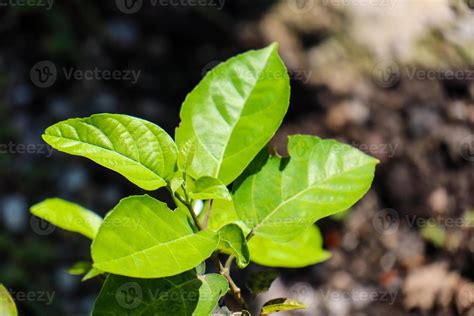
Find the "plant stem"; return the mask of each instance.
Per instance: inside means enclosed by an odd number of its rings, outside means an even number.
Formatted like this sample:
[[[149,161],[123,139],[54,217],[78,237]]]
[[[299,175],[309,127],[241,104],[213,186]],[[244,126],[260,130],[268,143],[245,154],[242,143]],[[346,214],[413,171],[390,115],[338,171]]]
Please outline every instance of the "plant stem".
[[[242,297],[241,293],[241,289],[237,286],[233,280],[230,275],[230,269],[223,266],[218,257],[218,255],[215,251],[211,258],[215,264],[219,271],[221,275],[223,275],[227,280],[228,281],[230,290],[234,298],[241,306],[244,310],[249,310],[249,307],[244,298]]]
[[[185,195],[185,199],[182,198],[179,194],[175,194],[176,198],[183,204],[186,206],[198,230],[203,230],[203,228],[193,209],[191,201],[189,201],[186,192]]]
[[[220,274],[225,277],[229,284],[230,290],[234,298],[241,306],[245,310],[249,310],[249,307],[245,300],[241,294],[241,289],[237,286],[233,280],[230,275],[230,268],[232,264],[233,259],[230,259],[234,256],[230,256],[226,262],[226,266],[223,266],[218,256],[218,252],[217,251],[212,254],[211,258]],[[204,230],[192,206],[192,203],[187,194],[185,189],[183,189],[185,197],[183,199],[179,194],[175,193],[176,199],[186,206],[198,230]]]
[[[227,258],[227,259],[225,263],[225,268],[230,270],[231,267],[234,259],[235,259],[235,256],[231,255]]]

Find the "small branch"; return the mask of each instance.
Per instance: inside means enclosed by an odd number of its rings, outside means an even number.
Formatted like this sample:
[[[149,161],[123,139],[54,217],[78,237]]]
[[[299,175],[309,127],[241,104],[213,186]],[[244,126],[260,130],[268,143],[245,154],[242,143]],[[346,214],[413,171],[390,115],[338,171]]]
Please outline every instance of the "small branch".
[[[230,256],[226,262],[226,266],[223,266],[218,257],[218,252],[214,252],[211,258],[220,274],[225,277],[229,284],[230,291],[235,299],[241,306],[245,310],[249,310],[249,307],[245,300],[241,294],[241,289],[237,286],[233,280],[230,275],[230,268],[232,264],[233,259],[230,258],[234,256]],[[184,198],[175,192],[174,196],[183,204],[184,204],[190,213],[196,226],[199,231],[204,230],[192,206],[192,202],[189,198],[187,194],[185,189],[183,189],[185,197]]]
[[[207,228],[208,223],[210,215],[210,214],[212,207],[212,201],[214,200],[210,200],[209,199],[208,204],[206,211],[204,215],[203,222],[203,227],[206,228]]]
[[[228,281],[230,290],[234,298],[241,306],[244,310],[249,310],[249,307],[245,300],[241,294],[241,289],[237,286],[233,280],[230,275],[230,270],[222,265],[222,264],[219,259],[217,253],[214,253],[211,258],[213,260],[221,275],[223,275],[227,280]]]
[[[175,197],[183,204],[186,206],[196,226],[198,230],[203,230],[203,228],[193,209],[192,204],[188,199],[186,193],[186,200],[182,198],[179,194],[175,193]]]
[[[231,255],[227,258],[227,259],[225,263],[225,268],[229,270],[230,270],[230,269],[235,258],[235,256]]]

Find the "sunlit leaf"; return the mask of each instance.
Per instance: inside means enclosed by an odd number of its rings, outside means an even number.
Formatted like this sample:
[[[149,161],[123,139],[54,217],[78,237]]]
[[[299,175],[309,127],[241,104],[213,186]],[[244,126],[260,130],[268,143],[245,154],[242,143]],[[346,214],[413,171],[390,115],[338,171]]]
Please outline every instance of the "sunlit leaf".
[[[288,108],[290,91],[288,74],[286,68],[277,53],[277,44],[272,44],[266,48],[259,50],[247,52],[232,58],[209,71],[203,80],[189,93],[184,102],[180,112],[181,122],[176,131],[176,142],[181,149],[190,140],[195,139],[196,145],[194,158],[188,171],[195,179],[204,176],[211,176],[219,179],[227,185],[237,178],[257,154],[267,143],[280,125]]]
[[[17,309],[15,303],[13,299],[10,295],[7,289],[1,284],[0,285],[0,311],[2,316],[17,316],[18,314]]]
[[[237,265],[241,268],[245,268],[248,264],[250,260],[249,250],[247,244],[245,236],[242,230],[238,225],[234,224],[228,224],[220,229],[218,232],[220,238],[219,249],[225,253],[232,255],[236,257]]]
[[[166,185],[166,181],[172,177],[177,157],[177,149],[173,141],[165,131],[153,123],[130,116],[117,114],[97,114],[87,118],[75,118],[60,122],[46,129],[43,139],[54,148],[65,153],[86,157],[101,165],[117,172],[125,177],[130,181],[140,187],[147,190],[154,190]]]
[[[79,233],[91,239],[94,239],[102,222],[102,218],[97,214],[74,203],[58,198],[50,198],[31,207],[31,213],[38,217],[43,219],[55,225],[56,226],[66,230]]]
[[[283,311],[289,311],[302,309],[306,308],[306,306],[298,301],[286,298],[278,298],[269,301],[263,305],[261,315],[267,315]]]
[[[315,264],[329,259],[330,253],[322,248],[322,238],[318,228],[314,225],[312,225],[292,240],[287,242],[279,242],[257,235],[251,238],[249,242],[250,256],[252,261],[261,265],[273,267],[294,268],[299,268]]]
[[[205,176],[196,180],[194,183],[190,193],[190,197],[196,200],[223,199],[226,200],[231,200],[232,198],[226,186],[218,179],[209,176]]]
[[[276,157],[269,157],[264,152],[257,157],[244,175],[235,184],[234,204],[239,218],[252,230],[255,235],[276,241],[288,241],[294,238],[317,220],[347,209],[360,199],[368,190],[372,181],[377,160],[348,145],[345,145],[333,140],[325,140],[312,136],[297,135],[289,138],[288,150],[291,158],[283,159]]]
[[[148,195],[124,198],[106,217],[92,245],[92,255],[94,267],[102,271],[125,276],[145,278],[156,278],[170,276],[192,269],[208,258],[217,247],[219,239],[216,233],[205,231],[194,233],[189,221],[189,217],[180,209],[173,211],[168,208],[166,204],[156,200]]]

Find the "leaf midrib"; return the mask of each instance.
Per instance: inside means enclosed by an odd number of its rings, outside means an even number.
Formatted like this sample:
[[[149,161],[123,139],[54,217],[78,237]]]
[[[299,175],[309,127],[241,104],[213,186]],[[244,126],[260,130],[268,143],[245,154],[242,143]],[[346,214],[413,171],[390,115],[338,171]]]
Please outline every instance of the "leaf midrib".
[[[148,171],[159,177],[160,180],[165,181],[157,172],[151,169],[147,166],[138,161],[135,160],[119,152],[106,148],[102,146],[90,143],[84,141],[71,138],[62,136],[58,136],[49,134],[44,134],[42,135],[46,136],[59,139],[63,139],[69,141],[73,141],[82,144],[84,144],[101,149],[101,150],[109,152],[121,157],[125,158],[125,160],[128,160],[132,162],[137,165],[142,167]],[[144,180],[146,181],[156,181],[151,179],[149,180]],[[140,181],[145,181],[142,179],[140,178]]]
[[[257,78],[254,85],[253,86],[243,102],[244,104],[239,113],[239,117],[234,123],[231,128],[231,131],[228,136],[225,143],[221,156],[217,162],[217,167],[215,172],[214,177],[218,178],[222,164],[224,160],[225,153],[230,140],[235,130],[235,128],[240,120],[241,119],[243,110],[246,108],[248,101],[250,97],[253,93],[257,85],[257,84],[261,78],[261,75],[268,64],[274,50],[272,49],[269,54],[268,54],[264,64],[258,72]]]
[[[315,188],[329,181],[341,176],[345,174],[362,168],[366,166],[372,164],[369,162],[367,162],[355,168],[352,168],[345,171],[336,175],[337,176],[332,176],[321,181],[316,184],[314,184],[297,193],[281,203],[273,210],[264,217],[260,223],[255,226],[253,230],[254,230],[255,233],[258,229],[258,228],[262,227],[265,222],[277,212],[280,208],[304,194],[310,190]]]
[[[191,238],[195,236],[198,236],[203,238],[212,239],[202,234],[196,233],[198,234],[192,233],[190,234],[186,235],[170,241],[160,243],[156,245],[137,251],[136,251],[125,256],[122,256],[114,259],[101,261],[94,264],[109,264],[113,262],[130,258],[138,254],[141,254],[152,250],[156,248],[163,247],[169,247],[169,244],[171,244],[187,238]],[[200,250],[195,247],[190,241],[189,244],[200,253],[202,254]]]

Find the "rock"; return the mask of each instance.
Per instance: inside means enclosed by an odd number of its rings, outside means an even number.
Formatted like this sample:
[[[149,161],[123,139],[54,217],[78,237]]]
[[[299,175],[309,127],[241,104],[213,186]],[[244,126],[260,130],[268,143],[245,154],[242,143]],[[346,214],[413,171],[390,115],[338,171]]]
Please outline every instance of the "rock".
[[[433,133],[441,124],[441,120],[438,112],[430,108],[415,106],[411,106],[408,111],[408,126],[410,131],[413,136],[418,137],[424,136],[428,134]]]
[[[409,309],[418,308],[426,312],[436,306],[448,307],[454,296],[456,284],[460,281],[460,276],[454,272],[448,272],[447,264],[441,263],[435,263],[413,271],[408,275],[403,286],[403,291],[405,295],[404,306]]]
[[[449,198],[447,190],[443,187],[440,187],[433,191],[430,195],[428,199],[428,203],[433,211],[439,213],[445,213],[448,207],[449,203]]]
[[[355,100],[342,102],[330,108],[330,109],[326,117],[326,123],[330,129],[335,130],[339,130],[348,124],[363,125],[368,119],[370,115],[368,108],[359,101]]]

